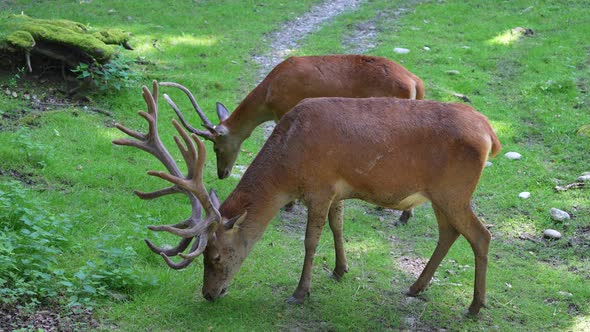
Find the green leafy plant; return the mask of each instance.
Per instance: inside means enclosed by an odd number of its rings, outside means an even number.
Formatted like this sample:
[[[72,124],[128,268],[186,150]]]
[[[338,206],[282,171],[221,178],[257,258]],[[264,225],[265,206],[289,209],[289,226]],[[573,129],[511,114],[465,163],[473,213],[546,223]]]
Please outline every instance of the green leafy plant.
[[[125,87],[130,86],[135,80],[135,75],[130,67],[133,61],[117,53],[109,62],[102,64],[96,63],[92,64],[80,63],[76,68],[72,69],[73,73],[77,74],[77,78],[81,80],[91,80],[102,93],[113,89],[118,91]]]
[[[133,263],[137,255],[132,247],[117,248],[114,241],[120,236],[105,235],[92,239],[99,242],[98,257],[89,260],[76,270],[69,271],[59,268],[59,256],[73,249],[73,245],[66,237],[84,216],[82,215],[52,214],[47,208],[47,204],[42,201],[32,201],[27,189],[15,181],[0,184],[0,267],[0,302],[9,303],[17,302],[27,305],[35,305],[47,299],[67,295],[68,306],[78,306],[93,307],[97,298],[111,295],[115,292],[128,292],[132,289],[155,285],[155,279],[149,276],[141,275],[134,267]]]
[[[26,190],[16,180],[0,185],[0,249],[2,269],[0,269],[0,301],[5,302],[23,301],[35,304],[46,298],[55,297],[59,291],[55,282],[63,281],[64,275],[56,272],[58,257],[68,245],[65,235],[75,226],[76,221],[65,214],[54,215],[46,211],[43,203],[30,201],[27,197]]]

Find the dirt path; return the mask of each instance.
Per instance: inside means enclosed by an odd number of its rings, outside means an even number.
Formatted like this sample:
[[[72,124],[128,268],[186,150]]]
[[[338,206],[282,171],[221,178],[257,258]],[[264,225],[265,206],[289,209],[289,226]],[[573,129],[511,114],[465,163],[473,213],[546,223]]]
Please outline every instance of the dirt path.
[[[328,22],[336,16],[346,11],[350,11],[356,9],[363,0],[327,0],[311,8],[309,12],[286,23],[278,30],[274,32],[265,39],[265,43],[269,44],[269,51],[265,54],[254,55],[253,59],[260,67],[258,77],[259,81],[263,79],[271,69],[291,54],[292,50],[299,46],[299,42],[311,33],[317,30],[324,24]]]
[[[356,10],[363,0],[327,0],[311,8],[309,12],[284,24],[280,29],[271,34],[264,40],[269,46],[267,53],[254,55],[252,60],[260,67],[256,77],[259,82],[279,63],[290,55],[303,39],[343,12]],[[388,24],[398,19],[403,15],[413,11],[408,8],[401,7],[379,13],[374,17],[366,21],[356,22],[342,38],[345,53],[363,54],[368,52],[377,45],[378,25],[384,21]],[[413,254],[412,246],[397,238],[392,235],[390,239],[395,239],[391,249],[399,258],[395,260],[397,267],[411,277],[409,279],[416,278],[425,266],[426,260]],[[280,227],[289,235],[303,239],[307,209],[302,204],[296,204],[291,211],[281,210],[282,223]],[[415,298],[408,297],[395,309],[404,311],[403,327],[413,330],[429,330],[428,325],[421,321],[420,315],[426,303]],[[263,124],[264,137],[268,137],[275,126],[273,121]],[[392,223],[397,217],[388,216],[388,218],[383,218],[384,223]],[[407,6],[414,7],[420,1],[410,1]],[[369,209],[368,213],[376,213],[375,209]]]

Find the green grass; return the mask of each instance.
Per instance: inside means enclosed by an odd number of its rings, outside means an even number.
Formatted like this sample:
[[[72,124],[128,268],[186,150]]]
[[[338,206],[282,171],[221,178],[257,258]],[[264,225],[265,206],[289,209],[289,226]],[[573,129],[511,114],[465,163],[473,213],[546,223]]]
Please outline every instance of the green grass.
[[[488,305],[475,320],[462,315],[473,295],[473,253],[465,240],[459,239],[439,268],[434,281],[418,301],[409,301],[403,293],[415,279],[397,264],[401,256],[428,259],[437,240],[436,221],[428,205],[418,209],[407,227],[391,227],[392,218],[359,201],[347,204],[345,228],[346,247],[351,270],[339,284],[326,277],[334,262],[331,234],[326,230],[319,247],[315,263],[312,297],[302,306],[289,306],[284,301],[296,287],[303,260],[303,227],[286,227],[286,221],[277,216],[236,277],[226,297],[212,304],[201,298],[202,266],[200,262],[182,271],[172,271],[140,241],[144,236],[162,244],[176,241],[173,237],[149,232],[144,225],[173,223],[185,218],[189,211],[185,198],[171,197],[145,202],[131,195],[132,189],[152,190],[164,184],[143,174],[162,167],[145,153],[111,145],[110,141],[123,135],[105,124],[108,118],[73,107],[46,112],[20,120],[31,128],[0,131],[0,170],[15,170],[31,179],[29,198],[47,201],[50,214],[84,215],[69,236],[76,248],[59,256],[61,267],[73,272],[98,255],[96,248],[109,235],[120,236],[109,243],[115,248],[131,247],[137,254],[130,264],[141,274],[156,276],[158,286],[126,289],[126,299],[101,298],[95,311],[106,328],[113,324],[123,331],[240,330],[393,330],[413,328],[459,330],[572,331],[590,329],[590,246],[590,196],[587,189],[556,193],[552,187],[573,182],[583,171],[590,171],[590,138],[574,134],[579,127],[590,122],[588,84],[590,80],[588,7],[584,1],[428,2],[408,5],[397,1],[374,0],[364,3],[356,12],[344,14],[305,40],[296,54],[340,53],[351,23],[378,18],[378,46],[368,53],[397,60],[425,81],[427,98],[454,102],[453,91],[470,97],[473,106],[490,118],[504,147],[502,152],[519,151],[524,159],[512,162],[499,155],[484,173],[474,200],[478,216],[494,227],[488,274]],[[113,111],[116,120],[129,126],[146,128],[135,112],[145,108],[139,88],[153,79],[175,81],[192,88],[202,108],[214,119],[214,102],[221,101],[233,109],[255,84],[256,70],[249,55],[266,49],[262,37],[284,21],[305,11],[314,1],[260,3],[252,1],[180,1],[169,3],[134,1],[50,2],[0,3],[0,12],[24,13],[41,18],[61,18],[87,23],[99,28],[116,27],[132,32],[135,49],[128,57],[142,56],[153,64],[134,67],[141,75],[135,85],[116,94],[94,97],[98,106]],[[216,180],[214,160],[210,157],[206,166],[205,183],[226,198],[238,180]],[[535,34],[509,44],[493,43],[496,37],[517,26],[531,28]],[[237,164],[247,165],[263,142],[260,131],[245,143]],[[548,227],[564,233],[564,239],[554,242],[521,240],[521,235],[537,237]],[[0,94],[0,113],[28,108],[28,103]],[[172,148],[171,109],[162,106],[162,135]],[[548,213],[552,206],[572,212],[575,218],[563,223],[552,222]],[[401,6],[413,9],[394,21],[378,15]],[[189,105],[180,93],[166,90],[186,110]],[[29,81],[16,80],[18,89],[34,89]],[[410,48],[410,54],[394,54],[393,47]],[[520,191],[531,191],[531,198],[523,200],[517,196]],[[3,76],[0,84],[9,84],[14,74]],[[459,70],[459,75],[447,75],[448,70]],[[155,39],[162,51],[151,46]]]

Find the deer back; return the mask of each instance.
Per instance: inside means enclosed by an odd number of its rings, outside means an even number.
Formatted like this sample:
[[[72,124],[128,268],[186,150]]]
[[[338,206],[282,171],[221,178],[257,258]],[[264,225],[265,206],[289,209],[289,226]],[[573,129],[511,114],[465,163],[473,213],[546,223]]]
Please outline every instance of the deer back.
[[[486,117],[467,105],[391,98],[316,98],[304,100],[283,118],[243,177],[238,188],[254,187],[262,181],[285,187],[275,189],[299,195],[322,186],[339,186],[342,198],[357,197],[383,205],[389,205],[409,194],[434,190],[439,186],[447,186],[451,183],[468,184],[466,192],[474,189],[489,153],[495,154],[501,146]],[[380,197],[369,198],[373,194]]]

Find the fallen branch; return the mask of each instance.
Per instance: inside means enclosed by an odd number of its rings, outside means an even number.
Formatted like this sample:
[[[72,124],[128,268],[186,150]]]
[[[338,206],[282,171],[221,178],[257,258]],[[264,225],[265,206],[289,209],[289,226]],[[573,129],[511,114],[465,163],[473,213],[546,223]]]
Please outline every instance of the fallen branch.
[[[527,234],[523,234],[519,235],[520,240],[521,239],[530,241],[539,244],[537,243],[542,243],[542,241]]]
[[[555,185],[554,190],[558,192],[561,191],[566,191],[570,189],[580,189],[585,187],[585,183],[583,182],[577,182],[562,186],[556,186]]]

